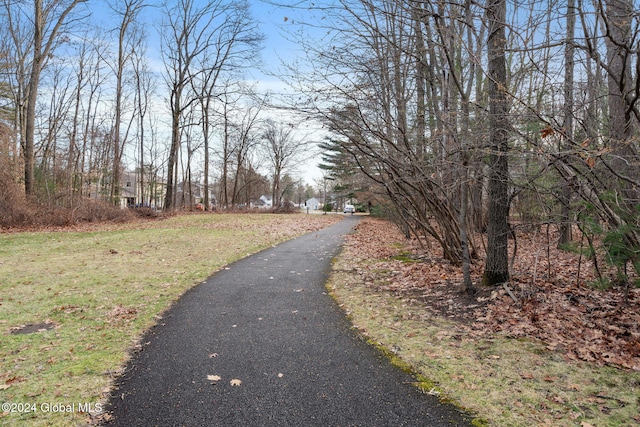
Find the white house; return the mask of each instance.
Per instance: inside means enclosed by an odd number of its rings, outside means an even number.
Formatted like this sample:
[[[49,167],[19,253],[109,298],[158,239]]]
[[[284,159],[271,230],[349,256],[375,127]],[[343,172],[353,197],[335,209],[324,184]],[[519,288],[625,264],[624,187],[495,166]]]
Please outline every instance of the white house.
[[[257,207],[262,208],[268,209],[272,207],[272,200],[263,194],[259,199],[256,204]]]
[[[321,201],[314,197],[309,199],[305,201],[304,206],[305,208],[309,208],[311,210],[317,210],[321,208]]]

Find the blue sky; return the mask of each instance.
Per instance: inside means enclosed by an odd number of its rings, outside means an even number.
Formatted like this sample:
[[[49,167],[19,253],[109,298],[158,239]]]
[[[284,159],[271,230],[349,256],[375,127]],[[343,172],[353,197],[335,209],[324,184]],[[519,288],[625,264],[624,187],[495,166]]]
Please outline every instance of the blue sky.
[[[284,6],[279,6],[260,0],[250,0],[250,6],[253,17],[259,24],[259,28],[265,37],[261,54],[264,64],[264,68],[269,72],[276,72],[280,65],[282,59],[294,59],[298,47],[287,39],[282,30],[292,30],[298,22],[292,17],[299,14],[301,10],[292,10]],[[148,39],[148,47],[150,56],[156,56],[160,59],[158,48],[160,43],[156,26],[160,18],[159,6],[154,5],[144,9],[140,17],[146,28]],[[119,19],[110,8],[106,5],[107,1],[97,3],[89,3],[87,7],[91,8],[93,20],[107,28],[115,28]],[[251,75],[262,80],[275,81],[279,80],[257,70],[250,70]]]

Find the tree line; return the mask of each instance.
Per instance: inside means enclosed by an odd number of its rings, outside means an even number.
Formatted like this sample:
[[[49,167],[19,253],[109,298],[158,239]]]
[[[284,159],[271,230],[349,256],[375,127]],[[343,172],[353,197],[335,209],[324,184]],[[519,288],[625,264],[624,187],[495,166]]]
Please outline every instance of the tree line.
[[[580,231],[583,252],[597,260],[596,254],[617,268],[622,282],[629,283],[628,268],[640,274],[640,208],[638,196],[638,147],[640,79],[640,8],[630,0],[584,0],[540,1],[339,0],[314,8],[315,15],[304,23],[314,29],[298,38],[307,55],[307,70],[290,66],[288,78],[307,96],[295,105],[324,122],[334,135],[325,144],[327,165],[341,182],[356,182],[353,174],[340,167],[345,158],[367,178],[368,196],[389,204],[398,224],[409,234],[426,243],[426,235],[437,242],[445,258],[462,266],[467,291],[475,291],[469,276],[469,264],[481,245],[487,247],[482,285],[496,285],[510,280],[508,245],[518,226],[552,226],[558,230],[558,245],[568,249],[577,249],[572,232]]]
[[[178,0],[157,4],[143,0],[43,0],[25,1],[3,0],[0,6],[0,161],[4,182],[19,182],[30,201],[72,208],[88,198],[120,204],[124,169],[135,171],[137,189],[136,203],[172,210],[191,204],[192,183],[204,183],[203,206],[213,206],[212,191],[219,207],[243,206],[263,194],[269,194],[278,205],[296,189],[290,172],[310,142],[298,133],[291,120],[269,119],[271,105],[267,94],[259,94],[246,82],[243,72],[258,66],[264,37],[247,1],[212,0],[205,2]]]

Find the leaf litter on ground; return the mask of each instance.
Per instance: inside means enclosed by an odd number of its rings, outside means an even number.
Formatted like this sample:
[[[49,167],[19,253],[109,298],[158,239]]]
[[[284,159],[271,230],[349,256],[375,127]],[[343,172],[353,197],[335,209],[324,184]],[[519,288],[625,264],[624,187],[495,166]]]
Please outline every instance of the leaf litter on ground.
[[[338,301],[350,316],[355,327],[375,343],[382,345],[436,383],[448,396],[497,426],[518,426],[541,425],[559,426],[589,423],[599,426],[640,426],[640,309],[640,289],[597,290],[587,284],[595,278],[583,258],[578,281],[578,255],[546,247],[547,237],[534,233],[522,233],[518,237],[521,249],[513,266],[512,280],[504,286],[481,290],[474,296],[461,293],[462,276],[460,269],[440,257],[433,242],[427,251],[415,242],[406,240],[394,226],[382,220],[367,219],[360,222],[355,233],[348,236],[344,251],[335,264],[330,286]],[[482,271],[482,254],[472,264],[473,279],[478,284]]]

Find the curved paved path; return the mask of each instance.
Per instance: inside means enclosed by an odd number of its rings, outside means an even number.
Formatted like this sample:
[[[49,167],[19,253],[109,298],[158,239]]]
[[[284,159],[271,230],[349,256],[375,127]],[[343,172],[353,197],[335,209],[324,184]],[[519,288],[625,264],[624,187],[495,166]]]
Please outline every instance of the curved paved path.
[[[334,226],[284,243],[234,263],[186,293],[143,338],[144,348],[133,357],[117,385],[107,408],[114,417],[106,425],[127,426],[428,426],[470,426],[468,420],[453,407],[440,404],[436,398],[422,394],[410,384],[415,379],[391,366],[379,352],[361,340],[324,288],[330,270],[332,258],[337,255],[345,235],[357,223],[357,217],[349,217]],[[222,377],[215,383],[207,378],[211,375]],[[229,383],[234,378],[242,383],[236,386]]]

